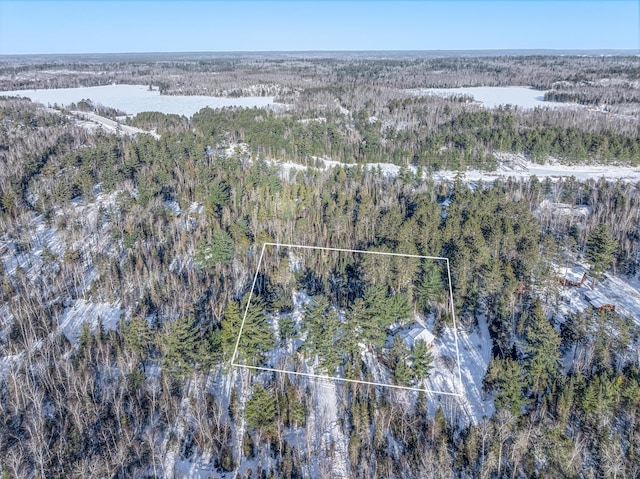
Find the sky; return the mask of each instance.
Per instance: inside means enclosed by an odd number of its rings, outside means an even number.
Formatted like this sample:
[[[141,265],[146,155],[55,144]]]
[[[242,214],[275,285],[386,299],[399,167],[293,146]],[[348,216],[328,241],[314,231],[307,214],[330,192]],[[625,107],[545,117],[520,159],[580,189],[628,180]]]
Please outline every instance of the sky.
[[[0,0],[0,54],[176,52],[364,50],[474,50],[497,49],[640,49],[640,0],[573,1],[569,0],[458,0],[438,1],[424,0],[402,1],[341,0],[237,1],[208,0],[190,1],[129,1],[125,0],[15,1]]]

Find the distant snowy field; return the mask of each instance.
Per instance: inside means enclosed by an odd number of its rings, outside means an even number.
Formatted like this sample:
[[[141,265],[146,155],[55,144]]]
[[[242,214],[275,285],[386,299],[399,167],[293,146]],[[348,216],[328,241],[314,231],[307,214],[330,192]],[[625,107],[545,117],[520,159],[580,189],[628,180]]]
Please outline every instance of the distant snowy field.
[[[496,108],[501,105],[512,105],[524,109],[532,109],[536,107],[570,107],[575,108],[581,106],[575,103],[545,102],[544,97],[545,91],[537,90],[528,87],[514,86],[507,87],[474,87],[452,88],[437,88],[415,89],[409,91],[417,95],[438,95],[442,96],[465,95],[469,95],[473,97],[475,101],[481,102],[484,107],[491,108]]]
[[[202,96],[171,96],[161,95],[157,90],[149,91],[148,86],[138,85],[109,85],[105,86],[52,89],[5,91],[0,92],[0,96],[21,96],[43,104],[48,107],[56,104],[62,106],[88,99],[92,100],[94,104],[115,108],[132,115],[148,111],[155,111],[167,114],[177,114],[189,117],[205,107],[217,108],[230,107],[266,107],[274,104],[274,97],[247,97],[229,98]]]

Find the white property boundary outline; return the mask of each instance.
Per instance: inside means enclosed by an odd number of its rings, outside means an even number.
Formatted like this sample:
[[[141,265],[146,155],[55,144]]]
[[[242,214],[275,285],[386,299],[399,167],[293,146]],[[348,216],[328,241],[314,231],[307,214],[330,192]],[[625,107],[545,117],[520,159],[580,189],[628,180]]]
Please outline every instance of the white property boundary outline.
[[[353,379],[349,379],[319,374],[306,373],[266,367],[262,367],[236,363],[238,348],[255,287],[260,270],[266,246],[273,246],[277,248],[294,248],[314,250],[369,254],[385,256],[394,256],[423,259],[442,260],[446,262],[449,283],[450,303],[453,321],[453,330],[455,341],[456,358],[458,369],[458,381],[462,389],[462,380],[456,318],[453,297],[449,258],[440,257],[373,251],[301,245],[265,242],[263,244],[246,306],[231,361],[231,366],[254,370],[276,372],[286,374],[292,374],[311,378],[355,383],[400,389],[458,397],[462,397],[462,392],[452,392],[438,391],[429,389],[396,385]]]

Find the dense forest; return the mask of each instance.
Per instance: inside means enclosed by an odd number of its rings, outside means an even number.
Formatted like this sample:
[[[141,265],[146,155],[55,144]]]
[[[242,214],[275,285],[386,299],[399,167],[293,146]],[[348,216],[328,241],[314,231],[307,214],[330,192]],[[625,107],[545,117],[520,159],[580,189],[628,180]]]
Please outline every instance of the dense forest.
[[[160,85],[168,94],[213,92],[230,95],[276,94],[290,109],[204,109],[190,118],[150,112],[126,120],[133,126],[157,130],[160,140],[142,133],[134,137],[87,130],[66,116],[19,98],[0,98],[0,467],[3,477],[188,477],[189,464],[198,464],[204,477],[337,477],[338,462],[347,477],[550,477],[638,477],[640,473],[640,319],[593,307],[564,315],[557,265],[586,263],[593,286],[612,274],[637,285],[640,253],[640,200],[637,183],[567,178],[552,180],[497,178],[492,183],[434,180],[432,171],[496,168],[496,153],[519,153],[538,163],[553,157],[567,163],[639,165],[640,139],[636,109],[640,70],[629,58],[499,57],[403,60],[236,60],[168,63],[0,65],[2,89],[96,84],[97,80]],[[299,376],[232,367],[234,349],[246,364],[263,365],[279,343],[306,334],[300,356],[321,355],[321,370],[367,380],[372,373],[359,350],[360,341],[382,350],[385,327],[417,310],[435,313],[438,328],[452,327],[454,313],[461,331],[474,331],[486,320],[491,340],[491,359],[481,388],[494,413],[471,418],[461,406],[432,404],[433,395],[350,382],[334,382],[338,419],[329,438],[316,441],[324,413],[319,406],[322,386]],[[526,84],[551,89],[550,99],[600,105],[601,111],[502,108],[488,111],[461,98],[421,97],[403,90],[431,86]],[[448,307],[445,271],[428,262],[381,261],[369,265],[365,256],[323,262],[310,256],[305,268],[293,268],[291,256],[274,254],[265,259],[256,286],[253,281],[264,243],[296,244],[450,258],[454,312]],[[430,359],[425,351],[403,351],[400,344],[388,353],[397,384],[415,384],[428,375]],[[292,293],[303,289],[314,298],[305,307],[302,331],[282,320],[275,332],[269,314],[293,309]],[[589,208],[588,216],[564,216],[540,208],[545,201]],[[398,175],[387,175],[366,163],[392,163],[402,167]],[[54,68],[79,71],[44,79],[42,72]],[[78,308],[85,308],[74,328],[63,326]],[[243,316],[250,318],[242,342],[237,335]],[[276,161],[300,166],[285,170]],[[325,159],[343,163],[328,168]]]

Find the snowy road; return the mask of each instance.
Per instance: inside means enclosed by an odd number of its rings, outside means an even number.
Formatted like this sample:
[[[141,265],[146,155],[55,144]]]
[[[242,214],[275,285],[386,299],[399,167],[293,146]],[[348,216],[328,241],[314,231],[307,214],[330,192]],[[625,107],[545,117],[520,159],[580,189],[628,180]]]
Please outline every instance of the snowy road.
[[[105,127],[110,131],[116,132],[121,131],[128,135],[134,136],[141,133],[152,135],[155,139],[160,139],[160,135],[155,132],[144,130],[134,127],[122,124],[110,119],[91,112],[71,111],[72,115],[85,120],[91,121]]]

